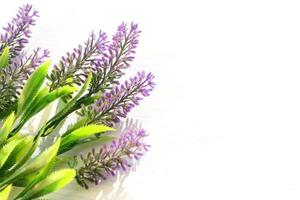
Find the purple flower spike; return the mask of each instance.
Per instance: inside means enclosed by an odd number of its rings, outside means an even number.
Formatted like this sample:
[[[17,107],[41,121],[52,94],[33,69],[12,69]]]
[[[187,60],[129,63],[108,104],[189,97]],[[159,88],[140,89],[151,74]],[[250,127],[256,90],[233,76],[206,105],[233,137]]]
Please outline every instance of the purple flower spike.
[[[132,23],[128,28],[128,24],[122,23],[118,28],[116,33],[113,35],[111,43],[108,45],[107,49],[98,60],[95,64],[93,68],[94,74],[94,81],[90,90],[90,95],[99,91],[104,92],[107,88],[119,83],[117,79],[118,79],[124,74],[123,70],[130,67],[130,63],[134,60],[135,48],[136,50],[138,42],[138,38],[140,35],[141,31],[138,30],[138,24]]]
[[[137,105],[139,105],[139,103],[144,97],[149,96],[149,93],[154,89],[155,83],[153,82],[154,76],[150,73],[146,75],[145,72],[138,72],[136,76],[131,78],[121,85],[117,85],[108,92],[104,93],[100,99],[94,105],[82,110],[81,115],[89,116],[91,120],[87,123],[95,123],[104,124],[112,126],[116,123],[120,122],[120,118],[125,118],[130,111]]]
[[[28,38],[32,37],[31,36],[31,34],[30,27],[34,25],[35,25],[36,18],[38,17],[38,12],[35,10],[33,10],[31,5],[25,5],[21,7],[20,7],[17,14],[10,23],[8,23],[7,27],[4,27],[5,33],[1,34],[0,37],[0,51],[1,53],[5,46],[9,46],[10,48],[10,52],[12,57],[16,57],[21,51],[25,46],[26,43],[28,43]]]
[[[76,178],[78,183],[83,187],[88,188],[87,182],[92,182],[97,184],[106,179],[106,177],[110,175],[114,177],[119,170],[125,171],[131,167],[131,163],[135,160],[140,159],[150,146],[142,141],[147,135],[145,131],[141,128],[137,128],[129,127],[123,131],[118,139],[113,141],[109,146],[105,145],[97,152],[93,149],[92,151],[88,153],[86,157],[80,155],[80,159],[83,165],[77,169],[77,174]],[[75,163],[77,163],[77,157],[74,157]],[[75,165],[69,163],[72,168]]]
[[[138,30],[138,25],[132,22],[130,27],[128,31],[128,29],[127,24],[123,23],[119,25],[117,33],[113,36],[113,40],[111,45],[109,47],[109,51],[110,53],[108,57],[110,62],[113,62],[116,56],[120,56],[122,57],[114,62],[118,62],[114,65],[115,70],[121,70],[129,67],[131,65],[128,63],[134,59],[135,50],[137,46],[138,42],[138,38],[140,35],[141,31]]]
[[[70,53],[69,51],[65,57],[64,55],[58,65],[54,66],[54,69],[49,77],[47,78],[51,81],[50,88],[51,91],[65,85],[71,85],[75,83],[80,86],[85,80],[89,72],[94,69],[96,64],[101,61],[101,56],[103,52],[107,50],[107,35],[103,32],[100,31],[97,36],[93,31],[87,40],[84,45],[80,45]]]

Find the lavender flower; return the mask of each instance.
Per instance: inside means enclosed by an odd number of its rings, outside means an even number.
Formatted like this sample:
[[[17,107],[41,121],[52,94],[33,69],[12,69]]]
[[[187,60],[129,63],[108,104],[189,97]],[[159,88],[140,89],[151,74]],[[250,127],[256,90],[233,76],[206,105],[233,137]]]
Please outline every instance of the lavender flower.
[[[138,40],[139,34],[140,36],[141,31],[138,30],[138,25],[133,23],[132,22],[129,31],[125,23],[122,23],[118,28],[118,29],[117,33],[113,36],[113,41],[111,45],[109,47],[109,55],[107,56],[109,61],[112,65],[114,69],[114,70],[118,71],[119,70],[128,68],[131,65],[127,62],[133,61],[134,57],[133,54],[136,54],[135,50],[139,41]]]
[[[83,165],[76,170],[77,174],[76,178],[78,183],[83,187],[88,188],[87,182],[92,182],[98,184],[101,180],[105,180],[108,175],[115,176],[116,172],[121,169],[121,170],[126,171],[126,169],[131,167],[131,162],[134,160],[138,160],[150,146],[150,145],[144,143],[143,139],[147,136],[144,130],[140,128],[128,128],[123,131],[118,139],[113,141],[109,146],[104,145],[97,153],[94,149],[85,156],[81,155],[80,159]],[[75,155],[73,162],[69,162],[69,164],[73,169],[78,163],[78,159]]]
[[[117,79],[124,75],[123,69],[129,68],[131,60],[133,62],[135,52],[138,42],[138,38],[141,31],[138,30],[138,25],[132,22],[128,30],[127,24],[123,23],[118,27],[116,34],[113,36],[111,44],[108,46],[107,50],[93,67],[94,75],[92,83],[90,90],[90,94],[95,93],[99,91],[103,91],[113,85],[118,83]]]
[[[48,78],[51,81],[49,85],[51,90],[53,90],[64,85],[72,85],[74,82],[79,85],[83,83],[91,68],[93,75],[90,86],[87,93],[78,100],[74,106],[70,109],[69,113],[76,111],[83,105],[87,106],[93,103],[94,99],[93,95],[100,92],[102,93],[111,88],[116,84],[119,84],[118,80],[124,73],[121,71],[129,66],[129,62],[133,60],[135,52],[138,42],[139,32],[137,24],[131,23],[129,30],[124,22],[118,28],[118,32],[114,35],[110,45],[107,44],[107,36],[101,31],[97,39],[93,33],[85,45],[83,49],[80,45],[78,49],[74,49],[73,53],[68,53],[67,57],[63,57],[58,66],[55,66],[51,74]],[[65,116],[61,116],[62,120]],[[68,96],[69,99],[72,96]]]
[[[14,59],[13,59],[11,64],[6,71],[8,72],[7,74],[11,75],[17,72],[18,70],[19,72],[21,71],[23,72],[22,76],[25,77],[20,81],[25,81],[34,70],[41,64],[45,61],[45,59],[49,57],[49,51],[46,49],[42,49],[38,47],[38,48],[35,49],[31,55],[27,56],[26,56],[23,54],[20,55]]]
[[[14,109],[10,106],[14,106],[19,95],[19,93],[23,86],[25,82],[36,67],[43,63],[45,59],[49,56],[49,50],[43,50],[38,48],[30,55],[25,57],[24,53],[19,54],[18,56],[12,59],[11,64],[7,67],[0,70],[0,119],[5,116],[10,109]]]
[[[84,44],[84,46],[80,45],[74,49],[72,53],[68,52],[66,56],[63,56],[61,60],[58,65],[54,66],[54,69],[51,74],[48,78],[51,81],[50,86],[51,91],[59,87],[66,85],[71,85],[74,83],[80,85],[84,82],[86,77],[92,66],[99,62],[100,56],[102,52],[106,50],[107,38],[106,34],[100,31],[97,37],[92,31],[89,38]]]
[[[137,76],[131,78],[123,84],[115,86],[110,92],[103,94],[99,101],[93,105],[87,108],[83,108],[80,114],[84,116],[88,116],[89,120],[87,123],[90,124],[94,123],[105,124],[111,126],[115,123],[117,123],[120,121],[120,117],[124,119],[129,111],[134,107],[139,104],[143,97],[149,96],[149,92],[151,92],[156,84],[153,81],[154,76],[150,73],[146,75],[144,72],[138,72]]]
[[[28,37],[29,39],[31,34],[30,27],[34,25],[35,25],[36,18],[38,17],[38,12],[35,10],[33,10],[31,5],[25,5],[21,7],[20,7],[17,14],[10,23],[8,23],[7,27],[4,27],[5,33],[1,34],[0,37],[0,51],[1,53],[5,46],[9,46],[11,55],[12,58],[17,56],[25,46],[26,43],[28,43]]]

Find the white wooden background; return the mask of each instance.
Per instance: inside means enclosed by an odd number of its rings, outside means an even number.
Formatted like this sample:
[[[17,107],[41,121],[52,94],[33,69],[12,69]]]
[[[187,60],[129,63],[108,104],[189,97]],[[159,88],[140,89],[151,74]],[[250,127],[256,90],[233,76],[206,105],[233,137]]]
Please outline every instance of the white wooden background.
[[[90,31],[101,29],[112,35],[119,22],[138,21],[143,32],[135,64],[128,72],[128,76],[141,69],[155,73],[157,85],[156,91],[129,115],[133,118],[139,119],[150,134],[151,149],[131,173],[117,177],[87,191],[74,184],[48,198],[53,199],[143,200],[164,199],[214,200],[229,199],[235,200],[274,199],[296,200],[300,198],[300,94],[300,58],[300,6],[298,1],[284,0],[256,0],[248,1],[228,0],[194,1],[164,0],[141,1],[135,0],[120,1],[87,0],[83,1],[39,0],[1,0],[0,9],[0,24],[3,26],[15,12],[18,6],[26,2],[32,3],[42,14],[33,32],[31,47],[39,46],[50,49],[54,63],[61,55],[86,39]]]

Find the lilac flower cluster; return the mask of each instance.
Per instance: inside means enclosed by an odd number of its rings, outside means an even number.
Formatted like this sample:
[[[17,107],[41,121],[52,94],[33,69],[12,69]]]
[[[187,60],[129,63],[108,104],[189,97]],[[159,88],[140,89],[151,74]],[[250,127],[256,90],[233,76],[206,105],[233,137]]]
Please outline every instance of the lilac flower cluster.
[[[111,45],[109,47],[109,54],[107,57],[109,61],[109,63],[113,64],[114,69],[118,71],[119,70],[128,68],[130,66],[129,61],[133,61],[134,57],[135,56],[132,55],[136,53],[135,48],[136,50],[139,41],[138,40],[139,34],[140,36],[141,31],[138,30],[138,25],[133,23],[132,22],[129,31],[125,23],[121,23],[123,24],[119,25],[117,33],[113,36],[113,41]],[[119,60],[115,58],[120,57]]]
[[[53,90],[59,87],[66,85],[70,85],[73,83],[80,85],[84,82],[86,77],[92,66],[99,62],[99,60],[102,54],[106,49],[107,43],[107,35],[100,31],[97,37],[94,32],[91,33],[88,39],[83,46],[79,44],[78,48],[74,48],[73,52],[68,52],[66,56],[63,56],[59,64],[54,66],[54,69],[51,74],[48,78],[51,81],[50,86],[50,90]]]
[[[78,110],[83,102],[91,96],[99,92],[104,92],[108,89],[111,89],[114,85],[119,84],[118,79],[124,74],[123,69],[130,67],[130,62],[133,61],[135,52],[138,42],[138,38],[140,34],[137,24],[133,23],[132,22],[129,28],[124,22],[118,28],[116,34],[112,37],[112,41],[108,43],[106,33],[100,32],[97,38],[93,32],[89,39],[85,42],[84,47],[80,46],[74,49],[72,53],[67,53],[67,56],[62,58],[58,65],[54,66],[52,73],[48,76],[50,89],[52,90],[65,85],[71,85],[75,83],[80,86],[85,80],[91,69],[93,73],[93,75],[90,86],[88,90],[88,94],[80,99],[80,104],[76,105],[72,110]],[[68,98],[72,97],[69,94]]]
[[[118,85],[111,89],[111,91],[104,94],[102,96],[95,104],[91,106],[91,108],[83,109],[81,115],[89,116],[89,124],[95,123],[104,124],[111,126],[115,123],[120,122],[120,117],[125,118],[132,108],[139,104],[143,97],[149,96],[149,92],[151,92],[154,88],[155,84],[153,81],[154,76],[150,73],[146,75],[145,72],[139,72],[136,76],[131,78],[122,85]],[[92,113],[90,110],[92,109]]]
[[[45,59],[49,57],[49,51],[46,49],[42,50],[41,48],[36,48],[37,49],[33,50],[33,53],[28,56],[26,56],[22,53],[19,55],[14,59],[12,61],[11,65],[6,69],[5,70],[7,75],[11,76],[12,77],[16,77],[16,79],[13,79],[23,83],[24,81],[28,79],[29,75],[41,64],[45,61]]]
[[[101,58],[98,61],[93,67],[94,74],[94,78],[90,89],[90,93],[95,93],[99,91],[103,91],[113,85],[119,83],[117,79],[124,75],[123,69],[129,68],[131,62],[134,58],[134,54],[136,53],[135,49],[137,48],[138,40],[141,31],[138,30],[138,25],[132,22],[129,28],[128,28],[127,24],[123,23],[119,26],[115,34],[112,38],[112,42],[108,45],[107,50],[103,53]]]
[[[107,175],[115,176],[117,171],[121,169],[121,170],[126,171],[126,169],[131,167],[133,160],[138,160],[150,146],[150,145],[144,143],[143,140],[147,135],[143,129],[139,128],[128,128],[123,131],[118,139],[113,141],[109,146],[104,145],[97,153],[94,149],[85,156],[81,155],[80,159],[82,162],[82,166],[77,169],[77,174],[76,178],[78,183],[83,187],[88,188],[87,182],[92,182],[96,184],[106,179]],[[73,162],[68,162],[71,167],[77,166],[78,159],[75,155]]]
[[[20,7],[17,14],[10,23],[8,23],[7,27],[3,28],[6,32],[0,35],[0,40],[1,44],[0,47],[0,51],[1,53],[5,46],[9,46],[10,48],[11,57],[16,57],[21,51],[25,46],[26,43],[28,43],[28,37],[29,39],[31,34],[30,27],[34,25],[35,25],[36,18],[38,17],[38,12],[35,10],[33,10],[31,5],[25,5],[21,7]]]

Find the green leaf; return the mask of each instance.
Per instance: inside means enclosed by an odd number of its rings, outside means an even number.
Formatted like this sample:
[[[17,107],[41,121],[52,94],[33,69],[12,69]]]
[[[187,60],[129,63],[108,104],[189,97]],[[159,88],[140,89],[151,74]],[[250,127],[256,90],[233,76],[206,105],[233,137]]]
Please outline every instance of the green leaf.
[[[11,137],[9,137],[6,141],[6,143],[8,143],[14,140],[23,138],[23,136],[19,133],[17,133]]]
[[[69,86],[63,86],[51,92],[39,100],[37,105],[35,105],[36,107],[34,111],[36,113],[40,111],[44,108],[49,104],[55,100],[59,98],[72,93],[77,90],[77,88]]]
[[[49,164],[56,155],[59,147],[60,145],[61,139],[59,138],[54,144],[31,161],[26,165],[24,166],[22,170],[19,174],[19,176],[25,176],[32,173],[36,172],[41,169],[45,166]]]
[[[76,122],[68,127],[67,131],[62,135],[64,137],[72,132],[77,129],[79,129],[79,128],[84,126],[88,119],[87,117],[83,117]]]
[[[8,46],[4,48],[3,52],[0,57],[0,69],[6,67],[9,63],[10,56],[9,55],[9,48]]]
[[[76,146],[78,145],[82,145],[78,148],[81,148],[81,150],[84,150],[85,147],[91,148],[90,147],[89,145],[84,146],[85,143],[97,142],[97,144],[102,144],[110,142],[117,138],[115,137],[117,136],[107,135],[102,135],[98,137],[93,136],[80,140],[74,143],[70,144],[69,145],[59,149],[58,155],[62,154],[70,150]]]
[[[102,135],[98,137],[93,137],[87,138],[81,141],[80,140],[80,144],[82,144],[92,142],[97,141],[97,145],[99,141],[100,144],[105,143],[111,142],[118,137],[111,135]]]
[[[8,200],[9,195],[11,191],[12,185],[11,184],[6,187],[1,191],[0,192],[0,199],[3,200]]]
[[[5,121],[1,129],[0,130],[0,144],[4,143],[6,140],[13,127],[15,120],[15,116],[14,112],[12,112]]]
[[[99,133],[108,131],[112,131],[116,130],[112,128],[107,126],[101,125],[90,125],[77,129],[69,134],[62,138],[62,142],[61,144],[60,151],[79,140],[84,139],[91,136],[97,134],[95,133]]]
[[[20,187],[25,187],[33,181],[38,174],[38,171],[37,173],[31,174],[25,177],[20,178],[14,181],[13,182],[13,186]]]
[[[35,99],[30,108],[25,112],[26,114],[22,120],[28,121],[27,120],[34,115],[39,112],[51,103],[56,100],[77,90],[75,87],[68,86],[64,86],[64,87],[59,88],[49,93],[47,88],[46,90],[45,88],[39,92]]]
[[[62,117],[62,116],[66,116],[66,114],[70,112],[70,109],[74,106],[77,101],[83,94],[88,88],[92,79],[92,73],[90,72],[84,84],[78,93],[67,103],[66,104],[55,116],[55,117],[50,120],[55,120]],[[48,130],[43,136],[50,134],[50,133]]]
[[[4,111],[3,109],[1,113],[0,111],[0,120],[4,119],[5,118],[11,113],[17,110],[17,101],[14,102],[12,102]]]
[[[34,111],[35,105],[39,103],[41,100],[42,99],[49,94],[49,89],[46,85],[45,87],[39,90],[34,99],[31,103],[30,107],[28,107],[24,113],[24,116],[22,116],[22,120],[20,121],[30,118],[30,116],[34,115]]]
[[[31,147],[23,157],[13,168],[14,169],[11,169],[7,175],[10,176],[13,174],[23,166],[31,157],[36,150],[40,142],[40,137],[37,137],[34,141],[32,146]],[[14,135],[13,137],[15,137]],[[9,182],[8,180],[7,182]]]
[[[27,136],[22,138],[19,144],[18,144],[10,155],[6,162],[2,168],[2,170],[6,170],[11,168],[14,165],[21,161],[30,149],[32,147],[33,143],[33,137],[31,136]]]
[[[73,180],[76,175],[76,171],[73,169],[64,169],[54,172],[46,178],[38,183],[29,191],[21,198],[22,200],[33,199],[37,198],[56,191],[62,188],[68,184]]]
[[[25,112],[26,114],[32,107],[33,106],[39,103],[39,101],[47,95],[49,94],[49,88],[46,86],[44,87],[38,91],[35,97],[31,103],[31,106],[28,108],[27,109]]]
[[[9,184],[22,179],[32,174],[39,172],[39,171],[50,163],[56,155],[60,144],[61,139],[59,138],[54,144],[45,151],[40,154],[32,160],[31,160],[23,165],[24,160],[21,161],[21,164],[18,164],[16,170],[17,171],[13,170],[12,173],[9,173],[7,178],[6,178],[0,183],[0,187],[1,187],[6,184]],[[33,151],[30,150],[27,154],[26,156],[26,160],[25,161],[29,159],[33,152]],[[34,145],[34,149],[35,149],[37,145],[35,143]],[[39,136],[37,140],[39,140]],[[23,166],[22,168],[20,167]]]
[[[12,135],[13,135],[17,132],[22,129],[22,128],[25,124],[34,114],[32,110],[34,109],[34,105],[38,103],[38,101],[49,93],[48,91],[49,89],[48,87],[44,87],[44,88],[39,90],[35,97],[33,99],[31,103],[31,106],[27,107],[27,108],[24,112],[24,113],[19,121],[18,125],[16,126],[11,134]]]
[[[25,187],[23,191],[17,195],[20,197],[24,195],[33,187],[39,182],[45,178],[47,177],[47,176],[54,166],[54,165],[56,162],[56,157],[54,157],[51,162],[42,169],[35,174],[32,174],[26,177],[22,180],[18,181],[20,187]]]
[[[28,106],[29,108],[31,104],[43,83],[47,75],[49,67],[51,64],[50,60],[47,60],[42,64],[35,70],[27,81],[24,87],[20,96],[19,101],[17,116],[18,116],[23,112],[25,111]]]
[[[2,168],[5,163],[12,152],[15,148],[21,141],[21,139],[16,139],[11,141],[5,145],[0,149],[0,169]]]
[[[76,95],[70,102],[71,103],[67,104],[67,107],[65,108],[70,108],[83,94],[88,88],[91,82],[92,78],[92,72],[90,72],[84,84],[81,89]]]

